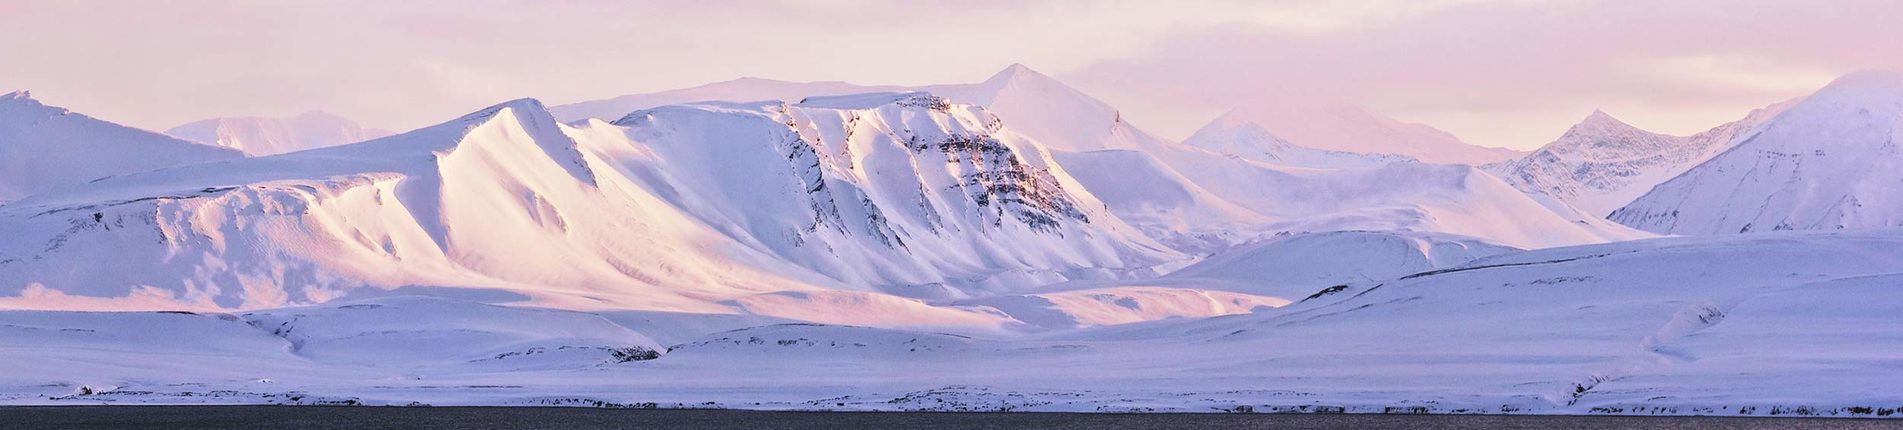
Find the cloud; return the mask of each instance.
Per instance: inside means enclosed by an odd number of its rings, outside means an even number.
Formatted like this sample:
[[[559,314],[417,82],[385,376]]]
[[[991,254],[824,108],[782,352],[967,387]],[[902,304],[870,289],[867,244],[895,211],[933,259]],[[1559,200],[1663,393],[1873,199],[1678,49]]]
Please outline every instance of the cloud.
[[[0,18],[0,90],[31,88],[47,102],[130,125],[159,129],[216,115],[289,115],[311,110],[327,110],[378,127],[401,130],[435,123],[502,100],[533,96],[553,104],[672,89],[747,76],[794,80],[841,80],[869,84],[922,84],[978,81],[1010,63],[1026,63],[1107,99],[1141,124],[1179,138],[1230,106],[1322,100],[1346,101],[1409,120],[1428,122],[1482,144],[1528,146],[1547,140],[1593,108],[1604,108],[1641,126],[1682,132],[1741,115],[1750,108],[1798,95],[1834,75],[1860,68],[1896,67],[1901,3],[1865,0],[1823,2],[1686,0],[1670,1],[1419,0],[951,1],[890,2],[874,0],[770,1],[421,0],[81,2],[11,1]]]

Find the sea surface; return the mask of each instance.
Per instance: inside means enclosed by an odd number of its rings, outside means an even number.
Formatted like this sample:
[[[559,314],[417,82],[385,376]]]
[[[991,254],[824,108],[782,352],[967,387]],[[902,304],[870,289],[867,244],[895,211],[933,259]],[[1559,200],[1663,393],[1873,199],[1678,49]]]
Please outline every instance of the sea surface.
[[[1151,414],[993,413],[873,412],[781,412],[725,410],[658,410],[522,407],[365,407],[263,406],[59,406],[51,407],[0,407],[0,428],[13,429],[557,429],[566,430],[608,428],[645,429],[1233,429],[1405,429],[1410,430],[1477,429],[1903,429],[1903,420],[1807,418],[1429,415]]]

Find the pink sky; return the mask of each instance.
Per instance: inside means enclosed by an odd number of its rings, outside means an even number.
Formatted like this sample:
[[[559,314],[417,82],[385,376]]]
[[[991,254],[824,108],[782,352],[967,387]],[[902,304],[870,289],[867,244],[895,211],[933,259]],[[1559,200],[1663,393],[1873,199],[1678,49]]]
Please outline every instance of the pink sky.
[[[62,1],[12,0],[0,4],[0,90],[29,89],[46,102],[139,127],[162,129],[206,117],[331,111],[380,128],[405,129],[435,123],[502,100],[527,96],[556,104],[683,87],[746,76],[791,80],[840,80],[870,84],[975,82],[1013,62],[1030,65],[1117,105],[1133,122],[1178,139],[1227,109],[1257,104],[1347,102],[1405,120],[1429,123],[1480,145],[1531,148],[1549,141],[1596,107],[1653,131],[1687,134],[1736,118],[1753,108],[1805,94],[1839,75],[1864,68],[1903,68],[1903,1],[1612,1],[1446,0],[1382,1],[928,1],[824,0],[800,2],[666,0],[662,1]]]

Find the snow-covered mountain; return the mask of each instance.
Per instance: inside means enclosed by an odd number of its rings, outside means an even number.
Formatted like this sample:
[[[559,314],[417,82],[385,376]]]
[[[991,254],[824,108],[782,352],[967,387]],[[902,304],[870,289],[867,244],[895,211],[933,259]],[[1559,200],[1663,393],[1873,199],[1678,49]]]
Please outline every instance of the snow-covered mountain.
[[[0,204],[30,195],[62,189],[105,177],[173,166],[239,158],[243,155],[236,151],[183,141],[160,134],[123,126],[41,103],[24,90],[0,95]]]
[[[264,156],[339,145],[389,136],[393,133],[386,130],[363,127],[354,121],[324,112],[314,111],[286,118],[258,117],[235,117],[215,118],[184,124],[165,131],[169,135],[194,142],[240,150],[251,156]]]
[[[1121,218],[1178,249],[1203,254],[1272,234],[1349,230],[1371,230],[1445,233],[1473,237],[1521,248],[1538,248],[1631,239],[1647,235],[1591,215],[1551,210],[1488,173],[1469,166],[1403,162],[1345,161],[1350,160],[1381,160],[1385,157],[1307,151],[1308,160],[1327,159],[1343,165],[1332,168],[1297,167],[1163,140],[1111,114],[1072,121],[1065,129],[1109,131],[1099,143],[1076,145],[1106,149],[1057,154],[1058,161]],[[1045,92],[1054,95],[1036,103],[1051,109],[1083,108],[1103,103],[1073,90]],[[1063,86],[1052,79],[1038,87],[1047,88]],[[1042,76],[1017,74],[1018,80]],[[1054,136],[1076,141],[1082,136]]]
[[[119,176],[71,192],[26,199],[0,208],[0,231],[15,239],[0,245],[0,296],[43,291],[43,307],[72,308],[59,301],[161,299],[166,308],[260,308],[332,300],[359,288],[434,285],[506,290],[554,303],[572,300],[663,309],[720,309],[698,294],[794,289],[808,285],[765,270],[737,262],[773,260],[730,244],[619,176],[596,175],[609,169],[592,165],[578,142],[533,99],[505,103],[432,127],[357,144]]]
[[[1903,138],[1903,72],[1863,72],[1842,77],[1762,124],[1738,135],[1736,145],[1657,187],[1610,215],[1612,220],[1644,230],[1676,234],[1711,234],[1782,230],[1817,230],[1903,226],[1903,196],[1895,192],[1903,179],[1903,155],[1897,147]]]
[[[1260,125],[1244,120],[1233,114],[1226,114],[1193,133],[1183,144],[1216,152],[1274,164],[1292,167],[1325,168],[1353,168],[1370,167],[1389,163],[1418,162],[1410,157],[1387,154],[1370,154],[1313,149],[1293,144],[1275,136]]]
[[[1490,167],[1493,172],[1526,193],[1543,195],[1593,214],[1605,214],[1628,202],[1654,185],[1697,163],[1722,148],[1667,135],[1648,132],[1619,121],[1603,111],[1596,110],[1569,129],[1559,138],[1521,159]]]
[[[1065,280],[1155,276],[1152,266],[1181,257],[1118,221],[1032,142],[1013,133],[985,110],[920,93],[882,93],[790,103],[682,105],[636,112],[619,121],[561,125],[534,99],[504,103],[437,126],[364,143],[114,177],[72,192],[20,201],[0,209],[0,232],[17,239],[0,245],[0,296],[40,294],[49,308],[63,300],[151,300],[182,308],[255,308],[328,301],[362,288],[438,285],[511,291],[547,306],[798,314],[829,300],[920,310],[915,317],[1004,323],[1004,318],[877,295],[872,289],[917,297],[960,297]],[[111,260],[116,270],[90,269]]]
[[[1488,167],[1492,171],[1523,191],[1570,205],[1590,214],[1603,216],[1629,203],[1656,185],[1674,177],[1732,146],[1738,135],[1748,133],[1792,104],[1788,102],[1756,109],[1744,118],[1692,136],[1673,136],[1649,132],[1627,124],[1597,109],[1557,139],[1523,158]]]
[[[980,83],[916,87],[955,102],[977,104],[1001,119],[1003,125],[1049,149],[1059,165],[1108,206],[1111,213],[1171,247],[1193,253],[1211,252],[1267,234],[1349,229],[1402,230],[1459,234],[1529,248],[1596,242],[1644,236],[1594,216],[1550,211],[1509,187],[1491,186],[1498,180],[1472,168],[1403,163],[1408,157],[1310,149],[1286,143],[1241,114],[1228,115],[1215,122],[1197,142],[1216,150],[1161,139],[1124,120],[1114,107],[1024,65],[1012,65]],[[617,98],[613,105],[623,107],[681,99],[677,92],[694,93],[687,98],[718,95],[734,100],[758,100],[786,94],[852,90],[851,84],[796,84],[753,79],[758,86],[716,84],[722,91],[696,89]],[[1472,148],[1442,133],[1419,133],[1420,128],[1360,113],[1360,119],[1402,136],[1440,136],[1464,148]],[[1469,187],[1467,175],[1485,185]],[[1368,190],[1370,195],[1349,195]]]
[[[1062,279],[1154,275],[1148,267],[1176,257],[1115,217],[1037,143],[1018,134],[985,108],[955,103],[929,93],[909,92],[809,98],[797,103],[709,104],[675,106],[637,111],[614,123],[629,129],[628,137],[654,152],[650,159],[627,161],[666,180],[670,189],[702,191],[681,197],[676,204],[719,228],[744,232],[743,242],[756,242],[772,253],[850,283],[875,285],[900,294],[927,297],[960,297],[970,288],[997,289],[1013,284],[1054,282]]]
[[[1366,154],[1391,154],[1409,157],[1430,163],[1482,165],[1518,158],[1525,153],[1508,149],[1471,145],[1448,133],[1423,124],[1407,123],[1375,114],[1361,108],[1343,105],[1321,105],[1284,102],[1241,107],[1223,115],[1232,123],[1251,122],[1296,145],[1315,149]]]

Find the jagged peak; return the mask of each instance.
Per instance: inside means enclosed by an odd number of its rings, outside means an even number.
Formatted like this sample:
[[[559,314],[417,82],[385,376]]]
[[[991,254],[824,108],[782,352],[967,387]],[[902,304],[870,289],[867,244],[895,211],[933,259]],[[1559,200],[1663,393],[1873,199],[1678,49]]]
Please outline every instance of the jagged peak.
[[[1594,109],[1591,113],[1582,119],[1576,126],[1620,127],[1623,128],[1636,128],[1625,122],[1618,119],[1601,109]]]
[[[69,110],[62,107],[48,105],[33,97],[28,90],[20,90],[0,95],[0,106],[16,113],[32,112],[33,115],[61,115],[73,113]]]
[[[0,106],[8,106],[14,109],[31,110],[41,109],[64,110],[59,108],[48,106],[33,98],[28,90],[20,90],[0,95]]]

